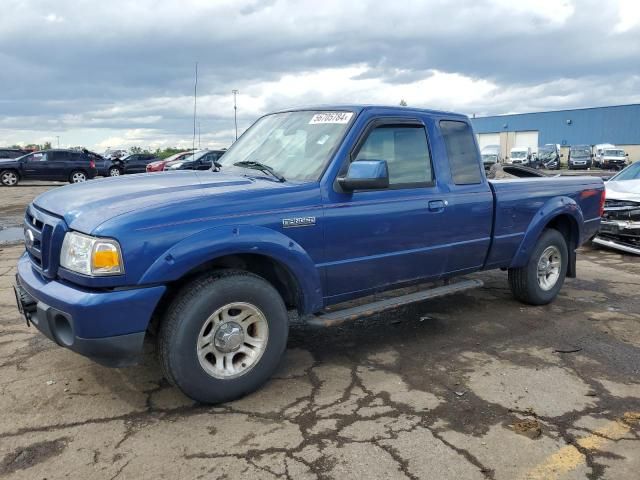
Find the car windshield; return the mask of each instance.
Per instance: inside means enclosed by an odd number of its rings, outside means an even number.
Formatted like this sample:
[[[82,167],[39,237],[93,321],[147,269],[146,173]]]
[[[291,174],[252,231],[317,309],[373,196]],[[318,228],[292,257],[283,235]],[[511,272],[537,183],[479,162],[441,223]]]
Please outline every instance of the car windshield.
[[[640,161],[634,163],[610,179],[610,181],[640,180]]]
[[[590,156],[591,153],[590,149],[586,148],[578,149],[579,148],[575,149],[571,149],[570,152],[571,156],[577,157],[581,157]]]
[[[525,158],[526,156],[526,152],[524,151],[515,151],[511,153],[512,158]]]
[[[548,158],[555,156],[555,149],[551,149],[545,148],[546,149],[540,148],[538,152],[538,156],[543,159]]]
[[[339,111],[295,111],[272,114],[261,118],[233,144],[220,160],[224,169],[240,167],[233,165],[242,162],[256,162],[268,166],[277,174],[291,181],[315,181],[319,179],[331,155],[341,140],[353,115],[353,112]]]
[[[624,155],[624,151],[622,150],[605,150],[604,152],[604,156],[615,157],[623,157]]]
[[[497,155],[493,154],[482,154],[482,160],[486,162],[496,162],[498,158]]]

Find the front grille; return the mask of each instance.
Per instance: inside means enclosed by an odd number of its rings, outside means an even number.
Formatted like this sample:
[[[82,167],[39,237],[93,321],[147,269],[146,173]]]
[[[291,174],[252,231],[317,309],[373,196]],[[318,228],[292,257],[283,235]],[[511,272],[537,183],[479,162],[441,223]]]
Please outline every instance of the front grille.
[[[42,274],[47,277],[53,278],[56,274],[58,265],[60,248],[65,230],[63,221],[59,218],[39,210],[31,204],[27,210],[24,221],[25,241],[25,248],[34,267]]]
[[[627,201],[621,200],[606,200],[605,202],[603,218],[612,220],[635,221],[640,221],[640,202]]]

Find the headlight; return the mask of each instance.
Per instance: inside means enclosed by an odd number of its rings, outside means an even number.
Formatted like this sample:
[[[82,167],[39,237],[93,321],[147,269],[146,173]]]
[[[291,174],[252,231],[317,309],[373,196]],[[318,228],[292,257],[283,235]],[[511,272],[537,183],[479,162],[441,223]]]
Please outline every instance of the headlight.
[[[112,239],[98,238],[74,232],[67,232],[64,238],[61,251],[60,265],[67,269],[84,275],[99,276],[115,275],[124,273],[124,267],[120,247],[117,241]]]

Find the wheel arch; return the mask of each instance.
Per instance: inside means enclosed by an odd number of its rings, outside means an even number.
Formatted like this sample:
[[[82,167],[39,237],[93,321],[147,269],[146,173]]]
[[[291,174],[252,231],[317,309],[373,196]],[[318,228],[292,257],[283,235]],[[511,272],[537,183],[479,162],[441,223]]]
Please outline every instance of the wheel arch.
[[[301,246],[283,234],[265,227],[249,226],[238,226],[234,227],[218,227],[206,230],[185,239],[168,250],[155,261],[142,277],[141,283],[162,283],[168,286],[167,290],[156,308],[157,313],[161,313],[185,284],[208,272],[230,269],[247,271],[263,278],[273,285],[280,294],[288,308],[296,308],[301,315],[322,309],[322,293],[319,273],[312,260]]]
[[[509,268],[517,268],[525,265],[539,238],[546,229],[551,228],[558,230],[566,240],[569,253],[567,277],[574,278],[576,274],[576,257],[575,250],[579,246],[581,235],[580,226],[584,221],[581,209],[573,199],[564,196],[554,198],[545,203],[535,214],[519,247],[511,263]]]

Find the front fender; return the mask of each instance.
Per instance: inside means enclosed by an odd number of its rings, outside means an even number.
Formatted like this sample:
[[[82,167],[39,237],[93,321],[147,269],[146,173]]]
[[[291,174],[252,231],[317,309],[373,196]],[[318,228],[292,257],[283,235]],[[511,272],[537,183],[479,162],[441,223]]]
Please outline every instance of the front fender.
[[[569,215],[575,220],[578,227],[578,238],[581,238],[581,228],[584,223],[584,219],[581,209],[575,201],[569,197],[561,196],[548,200],[536,213],[530,223],[509,268],[517,268],[525,266],[542,232],[548,224],[552,220],[560,215]]]
[[[305,314],[322,308],[322,291],[319,273],[312,259],[299,244],[280,232],[264,227],[248,225],[215,227],[201,231],[180,241],[162,254],[147,270],[141,278],[140,283],[164,283],[178,280],[190,271],[207,262],[223,256],[235,254],[259,254],[272,258],[287,267],[298,283],[303,296],[302,302]]]

